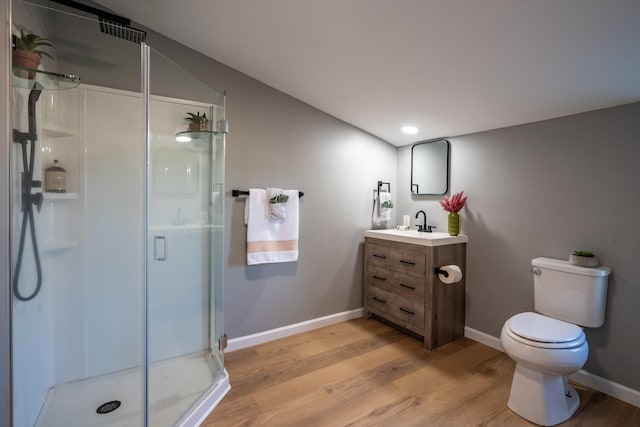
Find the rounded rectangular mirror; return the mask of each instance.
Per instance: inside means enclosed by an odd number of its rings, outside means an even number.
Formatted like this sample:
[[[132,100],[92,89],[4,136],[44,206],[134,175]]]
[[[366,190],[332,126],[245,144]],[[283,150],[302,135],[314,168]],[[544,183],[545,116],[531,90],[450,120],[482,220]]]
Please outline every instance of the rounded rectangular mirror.
[[[417,143],[412,146],[411,157],[411,193],[421,195],[439,195],[444,194],[448,191],[449,159],[449,142],[446,140],[436,140]]]

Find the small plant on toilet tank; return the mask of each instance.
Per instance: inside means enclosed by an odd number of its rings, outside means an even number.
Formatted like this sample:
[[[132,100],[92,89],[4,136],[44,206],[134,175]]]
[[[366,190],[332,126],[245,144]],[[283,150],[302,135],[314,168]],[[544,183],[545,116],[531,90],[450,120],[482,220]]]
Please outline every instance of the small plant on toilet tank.
[[[570,264],[579,266],[588,267],[596,267],[599,265],[599,261],[591,251],[575,250],[569,259]]]

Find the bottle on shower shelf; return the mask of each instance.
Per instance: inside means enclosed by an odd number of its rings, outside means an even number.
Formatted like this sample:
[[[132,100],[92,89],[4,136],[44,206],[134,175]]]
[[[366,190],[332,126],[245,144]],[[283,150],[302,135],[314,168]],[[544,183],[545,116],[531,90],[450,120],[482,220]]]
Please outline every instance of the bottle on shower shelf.
[[[206,112],[205,114],[204,112],[203,117],[201,124],[201,131],[207,131],[208,129],[208,120],[206,117]]]
[[[45,191],[47,192],[62,193],[66,192],[66,173],[65,169],[61,167],[57,159],[54,160],[52,165],[45,169]]]

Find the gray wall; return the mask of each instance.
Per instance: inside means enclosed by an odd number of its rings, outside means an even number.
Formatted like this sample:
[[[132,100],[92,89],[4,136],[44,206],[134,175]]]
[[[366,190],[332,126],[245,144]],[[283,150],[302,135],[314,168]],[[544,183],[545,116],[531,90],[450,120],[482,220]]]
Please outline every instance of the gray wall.
[[[467,263],[467,326],[497,337],[505,320],[515,313],[533,309],[533,285],[529,271],[531,259],[538,256],[566,259],[574,249],[592,250],[613,271],[609,284],[606,323],[602,328],[586,330],[591,352],[584,370],[640,391],[640,371],[637,366],[640,355],[637,326],[640,322],[640,264],[637,259],[640,231],[640,210],[638,162],[640,156],[640,104],[632,104],[573,116],[464,136],[451,139],[451,192],[465,191],[469,197],[466,208],[461,212],[462,232],[469,235]],[[441,198],[409,196],[410,146],[399,149],[399,184],[405,192],[399,195],[399,213],[425,209],[441,231],[446,231],[446,213],[435,202]]]
[[[370,227],[372,194],[378,180],[390,181],[394,190],[396,173],[396,148],[364,132],[342,122],[263,84],[156,34],[149,34],[149,44],[174,60],[211,86],[227,89],[227,117],[230,123],[230,132],[227,138],[226,161],[225,328],[230,338],[239,337],[327,315],[362,307],[362,231]],[[230,197],[230,190],[269,186],[299,189],[305,193],[300,206],[300,253],[298,262],[252,266],[246,266],[246,227],[243,222],[244,199]]]

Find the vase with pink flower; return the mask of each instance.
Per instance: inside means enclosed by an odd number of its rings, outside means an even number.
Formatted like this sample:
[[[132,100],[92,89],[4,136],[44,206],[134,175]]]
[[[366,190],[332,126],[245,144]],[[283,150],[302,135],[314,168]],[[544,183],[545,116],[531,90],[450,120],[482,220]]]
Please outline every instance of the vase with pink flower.
[[[443,207],[445,211],[449,212],[448,219],[448,232],[450,236],[458,236],[460,229],[460,222],[458,213],[464,206],[468,197],[464,195],[462,190],[461,192],[457,193],[450,197],[444,196],[443,200],[440,201],[441,206]]]

